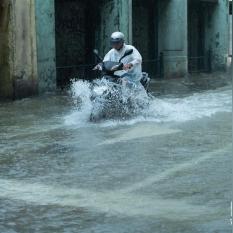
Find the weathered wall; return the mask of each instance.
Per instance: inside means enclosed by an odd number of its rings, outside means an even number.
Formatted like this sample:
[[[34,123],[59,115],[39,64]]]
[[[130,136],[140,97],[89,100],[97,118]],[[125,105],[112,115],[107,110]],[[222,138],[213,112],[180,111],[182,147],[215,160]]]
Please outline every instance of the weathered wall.
[[[7,20],[2,25],[2,30],[6,32],[4,40],[5,45],[9,45],[4,49],[4,57],[2,63],[5,63],[1,80],[3,80],[3,90],[1,90],[2,96],[12,98],[20,98],[32,95],[37,92],[37,76],[36,53],[35,19],[34,8],[34,0],[20,0],[22,1],[5,0],[3,5],[3,19]]]
[[[109,51],[110,47],[109,39],[112,32],[119,30],[119,2],[115,0],[111,0],[107,1],[102,1],[99,9],[100,15],[100,23],[99,21],[98,26],[96,29],[96,44],[97,48],[99,48],[101,54],[104,54]]]
[[[206,31],[206,47],[212,50],[212,65],[213,71],[216,70],[225,70],[226,68],[226,63],[228,51],[229,43],[228,44],[229,38],[229,16],[228,18],[229,12],[228,13],[229,9],[228,3],[229,4],[228,0],[222,0],[215,4],[212,4],[206,11],[206,26],[207,24]]]
[[[132,43],[132,9],[133,1],[135,0],[118,0],[119,19],[119,30],[123,32],[125,36],[126,43]]]
[[[1,53],[0,60],[0,98],[9,98],[13,96],[13,85],[12,78],[10,70],[10,41],[9,39],[10,35],[10,31],[11,11],[11,6],[9,1],[7,0],[2,0],[0,3],[0,55]]]
[[[13,33],[12,41],[13,41],[11,49],[13,53],[13,70],[14,98],[21,98],[36,94],[37,90],[37,76],[36,53],[36,40],[35,27],[34,0],[24,0],[20,1],[12,1],[13,17],[12,25]]]
[[[38,93],[38,85],[41,92],[55,89],[56,85],[55,62],[55,57],[54,14],[53,1],[51,0],[22,0],[18,1],[10,0],[5,0],[2,2],[1,15],[3,22],[0,30],[4,34],[2,39],[4,48],[2,60],[3,69],[1,69],[1,82],[2,82],[0,94],[2,96],[13,98],[20,98],[29,96]]]
[[[14,1],[13,9],[15,14],[14,23],[14,49],[15,47],[14,56],[14,74],[16,78],[35,79],[37,71],[36,66],[36,49],[35,26],[35,18],[34,9],[35,5],[33,0],[23,0],[19,1]]]
[[[55,27],[54,4],[54,0],[35,0],[36,24],[37,51],[37,56],[38,76],[39,92],[41,93],[49,91],[54,91],[56,88],[56,74],[55,51]]]
[[[101,49],[100,50],[101,54],[105,54],[110,49],[110,45],[109,40],[111,34],[115,31],[120,31],[124,33],[125,37],[125,42],[128,43],[132,42],[132,30],[131,26],[132,16],[132,8],[131,10],[132,4],[131,0],[109,0],[107,1],[100,1],[100,6],[99,10],[100,14],[100,21],[97,28],[96,29],[96,46]]]
[[[159,50],[164,53],[164,77],[180,77],[186,75],[187,71],[187,0],[163,0],[159,2]]]

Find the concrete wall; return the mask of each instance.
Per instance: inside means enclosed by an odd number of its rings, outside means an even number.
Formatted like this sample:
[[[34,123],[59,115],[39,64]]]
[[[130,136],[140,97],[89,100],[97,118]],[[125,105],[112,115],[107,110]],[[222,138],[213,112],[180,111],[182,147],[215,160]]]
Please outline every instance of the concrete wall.
[[[98,26],[96,29],[96,44],[97,48],[99,48],[101,54],[105,54],[108,50],[109,52],[110,46],[109,39],[112,32],[119,30],[119,2],[115,0],[111,0],[107,1],[103,1],[100,6],[99,10],[100,14],[100,23],[99,21]]]
[[[54,0],[35,0],[36,24],[37,51],[38,79],[39,88],[39,92],[41,93],[49,91],[54,91],[56,88],[56,74],[55,51],[55,27],[54,4]]]
[[[2,61],[3,69],[1,72],[1,79],[3,83],[3,89],[0,94],[2,97],[15,98],[20,98],[32,95],[37,92],[37,75],[36,52],[36,40],[35,27],[34,0],[20,0],[22,1],[4,0],[2,6],[3,13],[1,13],[3,21],[2,27],[1,28],[2,32],[6,32],[6,33],[3,39],[3,43],[8,46],[3,49],[5,55]]]
[[[109,40],[111,34],[115,31],[122,31],[124,34],[126,43],[130,43],[132,40],[132,29],[131,25],[132,15],[132,8],[131,10],[132,4],[131,0],[110,0],[106,1],[102,1],[99,9],[100,15],[100,23],[99,21],[98,26],[96,29],[96,47],[100,48],[100,50],[101,54],[105,54],[110,49],[110,45]]]
[[[11,98],[21,98],[36,94],[38,93],[38,88],[40,92],[51,90],[55,90],[56,84],[55,59],[55,45],[54,22],[54,13],[53,0],[22,0],[18,1],[10,0],[4,0],[1,4],[1,20],[0,35],[1,43],[0,48],[4,55],[0,61],[2,69],[0,69],[0,84],[0,96]]]
[[[187,74],[187,69],[187,0],[160,0],[159,3],[159,33],[158,31],[159,37],[159,51],[164,53],[164,78],[175,77],[181,77]]]
[[[229,11],[228,0],[221,0],[206,9],[206,39],[205,44],[206,42],[206,48],[208,48],[212,50],[212,63],[213,71],[216,70],[225,70],[226,68],[226,64],[229,46]]]
[[[135,0],[118,0],[119,19],[119,30],[123,32],[125,36],[125,39],[127,43],[132,43],[132,9],[133,1]]]

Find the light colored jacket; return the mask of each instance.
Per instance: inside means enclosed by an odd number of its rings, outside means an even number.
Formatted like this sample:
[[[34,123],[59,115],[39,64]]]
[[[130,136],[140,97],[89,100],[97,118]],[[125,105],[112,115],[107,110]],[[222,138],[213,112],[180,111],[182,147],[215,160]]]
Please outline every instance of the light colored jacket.
[[[120,58],[124,55],[125,51],[129,49],[133,49],[133,53],[123,58],[121,62],[124,64],[128,64],[130,63],[134,66],[129,70],[127,71],[130,80],[131,79],[133,81],[140,81],[142,74],[142,57],[137,49],[133,46],[124,44],[121,50],[111,49],[105,56],[103,61],[109,61],[118,62]]]

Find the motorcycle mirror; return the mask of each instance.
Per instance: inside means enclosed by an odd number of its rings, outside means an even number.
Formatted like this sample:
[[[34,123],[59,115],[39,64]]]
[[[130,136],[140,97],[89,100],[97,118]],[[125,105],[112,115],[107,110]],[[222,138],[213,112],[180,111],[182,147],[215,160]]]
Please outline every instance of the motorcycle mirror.
[[[93,52],[96,57],[99,63],[100,62],[103,60],[102,57],[99,56],[99,51],[96,49],[94,49]]]
[[[99,54],[99,51],[96,49],[94,49],[93,52],[96,56],[97,55]]]
[[[121,64],[116,65],[111,68],[111,71],[115,71],[123,69],[123,63],[119,63]]]

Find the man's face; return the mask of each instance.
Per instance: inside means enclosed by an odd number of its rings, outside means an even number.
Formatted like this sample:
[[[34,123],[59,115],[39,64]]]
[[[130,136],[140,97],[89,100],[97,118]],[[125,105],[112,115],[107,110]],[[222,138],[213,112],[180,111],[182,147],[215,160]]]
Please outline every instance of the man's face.
[[[113,46],[111,47],[117,50],[120,50],[122,48],[123,44],[122,42],[117,42],[110,44]]]

